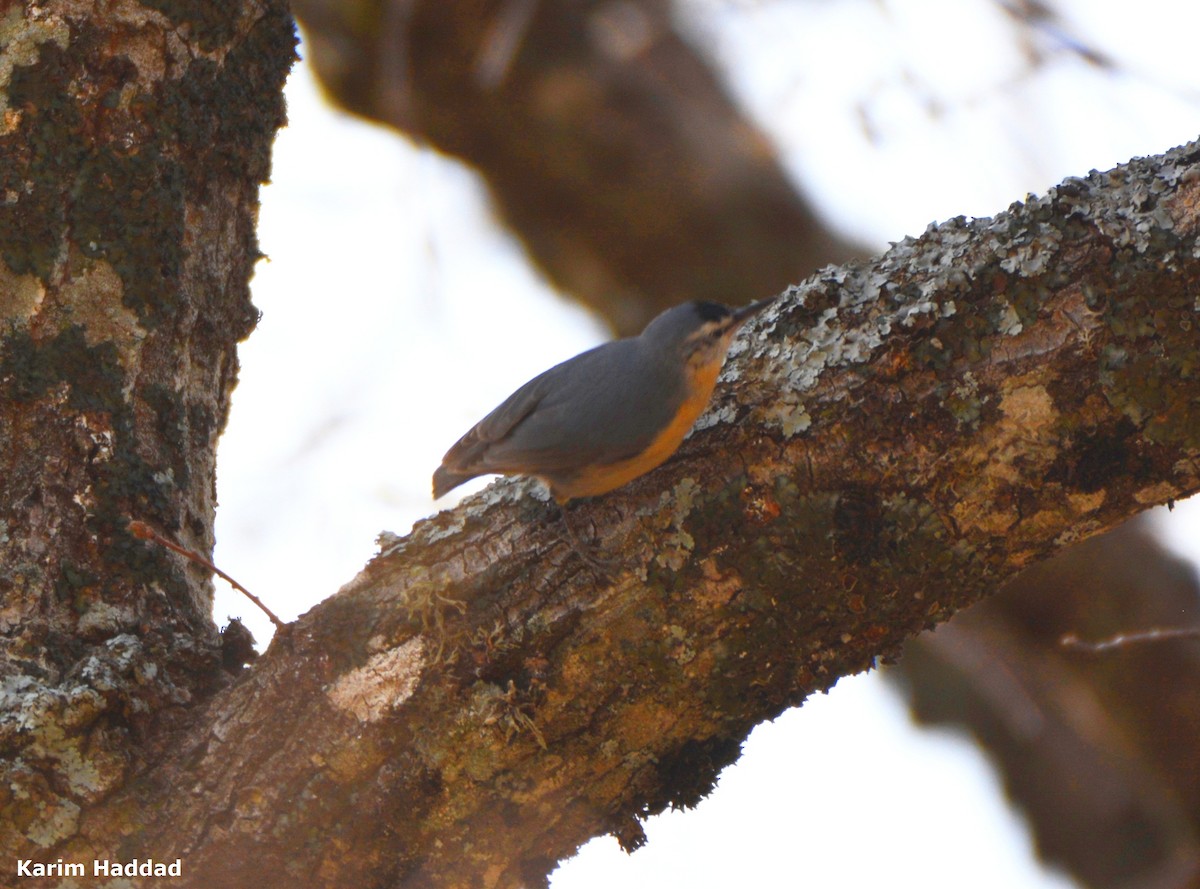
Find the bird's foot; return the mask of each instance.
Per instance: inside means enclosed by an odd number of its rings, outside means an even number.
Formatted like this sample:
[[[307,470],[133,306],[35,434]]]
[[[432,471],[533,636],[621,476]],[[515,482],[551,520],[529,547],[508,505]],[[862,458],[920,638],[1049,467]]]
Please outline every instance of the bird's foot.
[[[560,504],[559,508],[562,522],[567,532],[566,539],[580,558],[590,567],[606,578],[611,577],[612,573],[619,565],[619,560],[601,557],[597,553],[598,547],[596,543],[586,541],[580,536],[570,520],[568,509],[566,505]]]

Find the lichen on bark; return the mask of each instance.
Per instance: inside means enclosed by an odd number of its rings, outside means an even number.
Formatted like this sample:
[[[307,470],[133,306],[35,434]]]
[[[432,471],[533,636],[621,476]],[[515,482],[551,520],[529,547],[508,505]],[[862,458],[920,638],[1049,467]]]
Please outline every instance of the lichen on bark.
[[[254,232],[258,186],[268,173],[271,139],[283,120],[282,82],[293,55],[294,27],[282,2],[248,3],[222,10],[220,39],[192,33],[150,5],[122,0],[99,11],[67,1],[8,5],[0,16],[0,437],[5,470],[0,476],[0,845],[10,859],[61,844],[82,830],[87,810],[124,783],[132,767],[154,759],[155,745],[149,742],[224,684],[207,576],[128,534],[130,519],[148,521],[205,552],[212,547],[214,455],[236,373],[236,344],[255,324],[247,283],[258,254]]]

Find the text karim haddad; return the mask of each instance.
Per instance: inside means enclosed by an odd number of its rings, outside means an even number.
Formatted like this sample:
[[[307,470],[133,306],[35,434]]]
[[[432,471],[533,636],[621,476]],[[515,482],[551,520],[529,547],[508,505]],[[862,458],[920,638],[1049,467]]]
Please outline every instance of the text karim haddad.
[[[169,876],[174,877],[181,876],[181,859],[176,858],[172,863],[158,862],[153,859],[133,859],[127,862],[115,862],[105,859],[94,859],[91,868],[91,875],[95,877]],[[68,876],[87,876],[87,866],[81,862],[65,862],[61,858],[53,863],[35,862],[31,859],[17,859],[16,876],[23,877]]]

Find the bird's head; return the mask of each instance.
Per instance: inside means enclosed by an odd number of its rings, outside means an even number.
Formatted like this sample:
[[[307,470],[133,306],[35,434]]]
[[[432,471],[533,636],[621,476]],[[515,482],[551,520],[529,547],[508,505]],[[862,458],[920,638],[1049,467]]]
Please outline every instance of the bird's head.
[[[722,360],[733,336],[741,325],[767,307],[774,299],[765,299],[743,307],[733,308],[712,301],[691,301],[668,309],[652,320],[641,334],[641,338],[654,348],[679,354],[689,363],[708,363]]]

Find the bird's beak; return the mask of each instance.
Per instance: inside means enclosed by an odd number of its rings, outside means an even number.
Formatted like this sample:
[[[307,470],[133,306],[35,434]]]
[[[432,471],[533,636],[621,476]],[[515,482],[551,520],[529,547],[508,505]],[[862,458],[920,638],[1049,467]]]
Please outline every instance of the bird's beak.
[[[750,304],[734,311],[730,317],[732,330],[738,328],[744,323],[761,312],[775,301],[776,297],[770,297]]]

